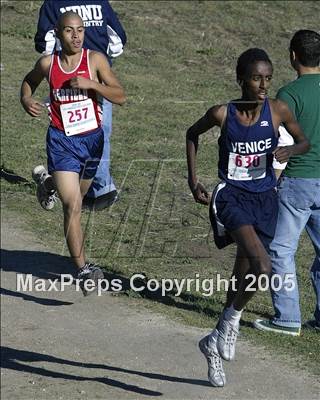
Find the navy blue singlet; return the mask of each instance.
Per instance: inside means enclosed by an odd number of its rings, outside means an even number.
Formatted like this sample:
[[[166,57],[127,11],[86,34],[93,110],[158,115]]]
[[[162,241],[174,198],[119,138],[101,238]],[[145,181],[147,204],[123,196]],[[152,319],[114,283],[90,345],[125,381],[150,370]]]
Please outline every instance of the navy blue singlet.
[[[251,192],[264,192],[276,186],[276,179],[273,167],[272,168],[273,156],[272,151],[276,148],[278,141],[278,137],[274,130],[269,103],[268,99],[265,99],[261,109],[260,117],[254,125],[246,126],[240,123],[236,115],[236,107],[233,103],[229,103],[227,107],[227,117],[218,142],[219,146],[219,157],[218,170],[219,178],[232,185]]]

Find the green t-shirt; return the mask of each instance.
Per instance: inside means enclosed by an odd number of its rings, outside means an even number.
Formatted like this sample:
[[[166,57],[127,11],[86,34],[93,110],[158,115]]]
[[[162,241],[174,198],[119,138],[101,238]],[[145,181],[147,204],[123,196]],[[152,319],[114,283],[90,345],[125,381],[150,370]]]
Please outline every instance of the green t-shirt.
[[[285,175],[290,177],[311,178],[320,178],[320,74],[305,74],[280,89],[277,94],[277,98],[287,103],[289,107],[295,116],[311,145],[309,152],[301,155],[292,156],[289,161],[285,170]]]

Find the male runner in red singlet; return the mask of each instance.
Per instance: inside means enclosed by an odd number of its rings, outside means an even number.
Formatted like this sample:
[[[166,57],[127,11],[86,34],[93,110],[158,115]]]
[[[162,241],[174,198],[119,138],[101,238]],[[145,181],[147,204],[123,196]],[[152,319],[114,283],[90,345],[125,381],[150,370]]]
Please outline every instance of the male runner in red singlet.
[[[48,168],[49,174],[39,171],[39,177],[46,191],[52,191],[56,189],[63,204],[64,218],[64,231],[67,243],[71,256],[78,270],[78,277],[81,281],[81,287],[84,294],[88,293],[85,283],[88,279],[93,280],[96,286],[98,279],[104,278],[100,268],[86,261],[84,250],[84,238],[81,226],[81,212],[82,200],[89,188],[98,166],[103,151],[103,132],[101,127],[100,114],[97,97],[101,96],[116,104],[122,105],[125,101],[125,96],[123,88],[111,70],[105,56],[101,53],[83,48],[84,34],[83,20],[75,12],[66,12],[60,18],[57,25],[56,33],[61,42],[62,51],[40,58],[32,70],[24,78],[21,89],[21,102],[27,113],[34,117],[38,117],[43,112],[43,105],[32,97],[36,89],[45,77],[48,81],[50,88],[50,114],[51,120],[47,135],[47,146]]]

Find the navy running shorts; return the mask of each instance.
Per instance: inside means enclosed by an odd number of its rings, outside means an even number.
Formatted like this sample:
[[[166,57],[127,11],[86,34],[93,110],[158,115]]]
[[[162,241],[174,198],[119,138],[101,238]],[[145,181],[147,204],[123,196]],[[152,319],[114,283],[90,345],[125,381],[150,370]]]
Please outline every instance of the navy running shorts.
[[[258,193],[253,192],[252,193],[223,182],[218,184],[213,193],[210,209],[210,218],[213,229],[215,242],[218,248],[222,248],[233,242],[229,233],[239,228],[244,225],[252,225],[267,251],[274,236],[277,221],[278,211],[278,196],[275,189],[271,189],[267,191]]]
[[[209,208],[209,216],[211,224],[213,231],[214,241],[219,250],[225,247],[234,242],[233,238],[230,235],[226,230],[224,226],[217,216],[216,201],[216,197],[218,193],[227,183],[220,183],[214,188],[211,198],[211,202]]]
[[[100,127],[90,133],[71,136],[66,136],[64,132],[53,127],[49,126],[47,134],[47,146],[48,172],[51,174],[56,171],[70,171],[78,173],[81,179],[92,179],[95,175],[102,155],[104,142],[104,136],[102,128]]]

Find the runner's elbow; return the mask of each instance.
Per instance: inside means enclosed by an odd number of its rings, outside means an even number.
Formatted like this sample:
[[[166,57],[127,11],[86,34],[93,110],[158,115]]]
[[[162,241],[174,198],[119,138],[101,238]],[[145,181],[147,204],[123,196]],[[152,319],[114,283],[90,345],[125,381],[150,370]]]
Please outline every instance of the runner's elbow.
[[[126,94],[122,94],[119,98],[118,103],[118,105],[122,106],[123,105],[126,103],[127,99],[128,98],[124,95]]]
[[[195,141],[196,136],[197,137],[196,133],[191,129],[193,128],[189,128],[186,133],[186,140],[189,141],[187,140]]]
[[[310,151],[312,146],[311,145],[309,141],[307,140],[306,139],[305,152],[309,152]]]

